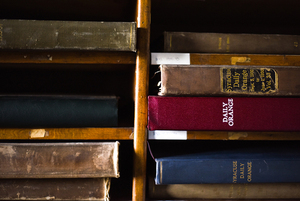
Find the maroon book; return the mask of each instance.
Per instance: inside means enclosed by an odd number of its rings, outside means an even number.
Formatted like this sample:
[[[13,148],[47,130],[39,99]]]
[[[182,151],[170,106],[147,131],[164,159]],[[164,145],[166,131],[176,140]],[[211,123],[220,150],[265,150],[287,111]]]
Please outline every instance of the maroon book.
[[[148,123],[149,130],[215,130],[238,131],[300,131],[300,98],[289,98],[259,97],[171,97],[149,96]]]

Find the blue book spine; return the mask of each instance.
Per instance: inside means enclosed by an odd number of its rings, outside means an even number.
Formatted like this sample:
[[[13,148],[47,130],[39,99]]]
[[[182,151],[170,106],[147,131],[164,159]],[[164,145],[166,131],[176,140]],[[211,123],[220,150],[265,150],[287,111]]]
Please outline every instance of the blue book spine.
[[[197,158],[195,159],[187,158],[189,159],[179,158],[158,158],[156,161],[156,184],[187,184],[222,183],[272,183],[295,182],[300,182],[300,162],[299,158],[293,159],[274,158],[270,159],[216,159],[201,159]]]

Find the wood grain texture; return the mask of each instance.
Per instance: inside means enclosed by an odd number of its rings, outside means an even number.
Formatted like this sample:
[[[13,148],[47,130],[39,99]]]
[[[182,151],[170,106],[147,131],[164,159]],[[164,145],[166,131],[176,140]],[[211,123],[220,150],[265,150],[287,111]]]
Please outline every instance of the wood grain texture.
[[[127,128],[123,128],[117,127],[119,128],[56,128],[34,129],[0,129],[0,139],[3,140],[133,140],[133,128],[129,127]],[[33,132],[38,132],[38,134],[34,135]]]
[[[134,134],[134,139],[133,178],[132,197],[132,201],[144,201],[146,192],[146,157],[147,153],[146,149],[147,131],[146,133],[147,121],[147,116],[148,105],[147,101],[148,89],[149,69],[150,57],[150,20],[151,0],[137,0],[137,11],[136,15],[137,23],[137,49],[136,70],[135,83],[136,81],[135,94],[135,101]]]
[[[119,177],[118,163],[119,143],[117,142],[99,142],[97,143],[0,143],[0,178],[89,178],[112,177]]]
[[[300,66],[300,55],[282,55],[250,54],[205,54],[191,53],[190,55],[190,59],[191,65],[246,65],[251,65],[256,66],[254,65],[271,66]],[[240,60],[237,58],[246,58],[246,60]]]
[[[300,140],[300,132],[236,132],[216,131],[188,131],[187,134],[187,139],[190,140]]]
[[[57,64],[135,64],[136,53],[132,52],[111,52],[89,51],[45,51],[0,51],[0,63],[34,63]]]
[[[104,201],[108,199],[109,195],[108,195],[110,184],[110,178],[99,178],[95,179],[0,179],[0,199],[3,200],[93,200]]]

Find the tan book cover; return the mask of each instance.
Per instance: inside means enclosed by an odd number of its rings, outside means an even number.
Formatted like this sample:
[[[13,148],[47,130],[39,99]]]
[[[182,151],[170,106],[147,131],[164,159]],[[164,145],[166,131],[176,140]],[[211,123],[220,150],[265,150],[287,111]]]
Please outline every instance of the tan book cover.
[[[161,86],[159,95],[166,96],[172,95],[195,96],[203,95],[206,96],[230,95],[261,96],[296,96],[300,95],[300,68],[296,66],[291,67],[287,66],[282,67],[280,66],[238,66],[212,65],[214,66],[206,65],[160,65],[161,75]]]
[[[110,178],[91,178],[87,179],[0,179],[0,199],[3,200],[63,200],[67,201],[80,200],[88,200],[107,201],[109,197],[110,183]]]
[[[0,143],[0,178],[89,178],[112,177],[119,177],[118,161],[119,147],[119,142],[99,142],[97,143]]]
[[[153,179],[149,181],[149,187],[148,191],[150,199],[163,199],[167,200],[176,199],[293,199],[300,198],[300,183],[268,183],[260,184],[256,183],[248,184],[184,184],[162,185],[155,185]]]

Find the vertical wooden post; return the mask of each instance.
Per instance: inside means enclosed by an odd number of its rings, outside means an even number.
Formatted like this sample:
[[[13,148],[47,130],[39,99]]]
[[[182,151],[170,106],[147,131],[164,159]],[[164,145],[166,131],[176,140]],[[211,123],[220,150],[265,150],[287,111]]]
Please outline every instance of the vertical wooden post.
[[[146,130],[147,122],[147,116],[148,104],[147,100],[148,90],[149,68],[150,58],[150,10],[151,4],[150,0],[137,0],[137,11],[136,15],[137,27],[137,52],[136,56],[135,87],[135,106],[134,129],[134,155],[133,180],[132,197],[132,201],[145,201],[146,175],[146,159],[147,153],[146,148],[147,134]]]

